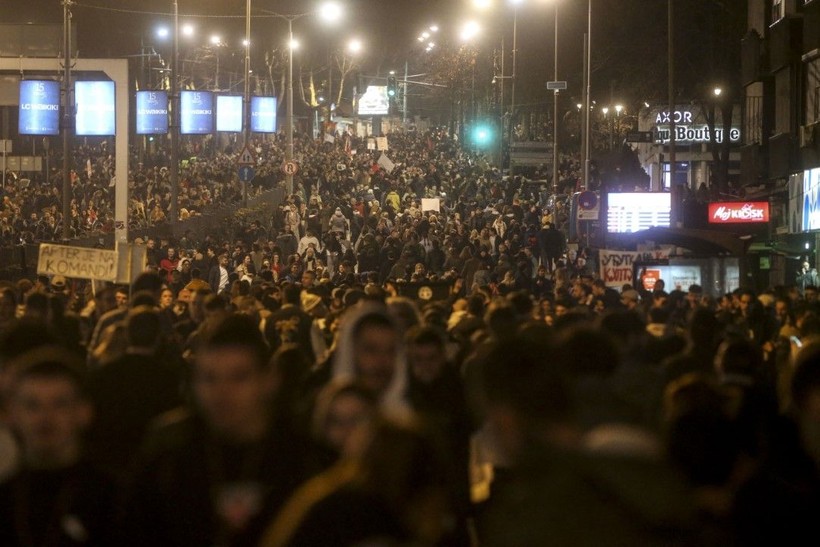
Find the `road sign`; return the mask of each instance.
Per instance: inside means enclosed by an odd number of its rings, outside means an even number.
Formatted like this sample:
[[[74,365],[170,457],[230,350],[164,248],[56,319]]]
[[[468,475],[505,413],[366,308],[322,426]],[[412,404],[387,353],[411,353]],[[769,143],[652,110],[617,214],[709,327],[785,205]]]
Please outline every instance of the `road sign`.
[[[241,166],[252,166],[256,164],[255,157],[254,153],[249,146],[246,145],[243,149],[239,156],[237,163]]]
[[[596,193],[591,191],[583,191],[578,196],[578,201],[577,220],[596,220],[599,218],[600,206],[600,202]]]
[[[291,161],[287,161],[282,164],[281,169],[286,175],[294,175],[298,170],[298,163]]]
[[[549,81],[546,85],[548,90],[556,90],[554,91],[563,90],[567,90],[567,81]]]
[[[627,133],[626,142],[646,143],[653,143],[653,136],[652,131],[632,131]]]
[[[238,168],[238,176],[241,182],[249,182],[254,179],[255,174],[255,170],[249,166],[245,165]]]

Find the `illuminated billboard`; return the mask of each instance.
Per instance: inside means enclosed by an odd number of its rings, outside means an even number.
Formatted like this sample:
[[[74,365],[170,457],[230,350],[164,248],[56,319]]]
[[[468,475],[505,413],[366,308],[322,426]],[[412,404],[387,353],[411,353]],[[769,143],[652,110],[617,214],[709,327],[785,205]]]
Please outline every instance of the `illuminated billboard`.
[[[228,132],[242,132],[243,124],[243,100],[242,96],[226,95],[218,95],[216,98],[216,127],[217,131]]]
[[[181,119],[180,130],[182,134],[208,134],[213,132],[213,93],[206,91],[181,91],[180,96],[180,115]]]
[[[815,169],[805,170],[803,174],[801,229],[803,232],[816,230],[820,229],[820,168],[813,168]]]
[[[667,192],[642,192],[638,193],[607,193],[607,233],[632,233],[654,227],[669,227],[671,219],[671,194]]]
[[[251,98],[251,131],[261,133],[276,133],[277,111],[277,97],[268,97],[256,96]]]
[[[765,223],[769,221],[769,202],[715,202],[709,204],[708,211],[708,222],[714,224],[745,223]]]
[[[60,131],[60,87],[58,82],[50,80],[25,80],[20,82],[19,121],[18,129],[21,135],[58,135]]]
[[[164,134],[168,133],[168,99],[166,91],[138,91],[136,95],[136,133],[141,135]]]
[[[366,91],[361,97],[358,102],[358,113],[360,116],[373,115],[387,115],[389,112],[389,99],[387,91],[387,86],[368,86]]]
[[[75,86],[75,134],[79,136],[113,136],[116,132],[116,108],[115,85],[113,81],[76,81]]]

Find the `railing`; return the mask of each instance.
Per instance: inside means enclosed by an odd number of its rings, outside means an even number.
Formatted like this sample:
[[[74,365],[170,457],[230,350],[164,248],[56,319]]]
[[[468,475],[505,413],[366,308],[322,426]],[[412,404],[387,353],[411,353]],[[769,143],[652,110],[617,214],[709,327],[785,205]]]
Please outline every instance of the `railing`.
[[[266,229],[273,210],[285,197],[285,190],[278,187],[249,198],[247,209],[241,203],[231,204],[211,209],[206,213],[179,222],[173,227],[167,224],[129,230],[129,240],[133,241],[138,237],[144,240],[150,237],[178,239],[189,230],[194,240],[203,240],[206,234],[221,239],[232,238],[237,230],[255,220],[262,220]],[[0,247],[0,280],[15,280],[26,277],[31,279],[36,273],[39,248],[39,242],[12,246]],[[71,240],[69,244],[79,247],[95,247],[114,248],[114,234],[101,234]]]

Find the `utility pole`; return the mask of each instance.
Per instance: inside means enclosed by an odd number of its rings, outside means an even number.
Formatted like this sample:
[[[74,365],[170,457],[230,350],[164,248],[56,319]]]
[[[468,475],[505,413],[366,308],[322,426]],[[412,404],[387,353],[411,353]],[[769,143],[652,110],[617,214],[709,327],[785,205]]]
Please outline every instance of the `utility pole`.
[[[179,41],[179,31],[178,0],[173,0],[174,27],[173,34],[173,49],[170,74],[171,78],[171,95],[170,99],[171,111],[171,122],[170,126],[171,148],[170,182],[171,186],[171,201],[169,210],[170,222],[172,228],[176,226],[178,218],[179,141],[180,123],[180,102],[178,85]]]
[[[682,189],[675,182],[676,170],[676,150],[675,127],[675,112],[676,108],[675,101],[674,66],[674,0],[668,0],[668,107],[670,120],[669,125],[669,167],[671,202],[670,218],[672,227],[678,227],[682,222]]]
[[[71,196],[71,153],[70,146],[72,130],[72,116],[73,110],[71,98],[71,21],[72,15],[70,11],[71,0],[63,0],[64,32],[64,50],[63,61],[64,65],[63,84],[63,192],[63,240],[68,241],[71,237],[71,210],[70,206]]]

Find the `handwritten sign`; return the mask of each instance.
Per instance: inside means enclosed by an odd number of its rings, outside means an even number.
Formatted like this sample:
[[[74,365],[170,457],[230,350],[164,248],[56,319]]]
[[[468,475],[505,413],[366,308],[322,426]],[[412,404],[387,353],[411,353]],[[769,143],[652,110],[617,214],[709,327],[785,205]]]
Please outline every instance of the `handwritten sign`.
[[[106,281],[116,281],[118,257],[115,251],[110,250],[86,248],[49,244],[40,244],[37,274],[42,275],[61,275],[71,278],[92,279]]]
[[[422,212],[430,211],[434,211],[439,212],[440,210],[440,198],[422,198],[421,201]]]
[[[600,268],[600,276],[609,287],[620,288],[623,284],[628,283],[634,286],[633,273],[633,263],[638,262],[669,259],[669,249],[658,249],[660,250],[644,251],[637,252],[631,251],[599,250]]]

